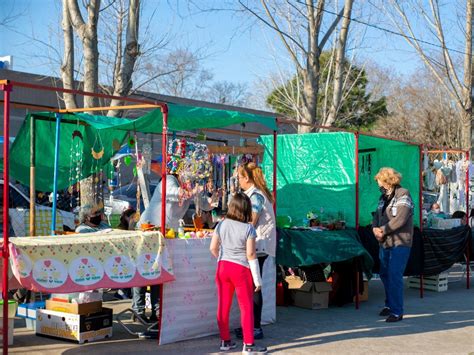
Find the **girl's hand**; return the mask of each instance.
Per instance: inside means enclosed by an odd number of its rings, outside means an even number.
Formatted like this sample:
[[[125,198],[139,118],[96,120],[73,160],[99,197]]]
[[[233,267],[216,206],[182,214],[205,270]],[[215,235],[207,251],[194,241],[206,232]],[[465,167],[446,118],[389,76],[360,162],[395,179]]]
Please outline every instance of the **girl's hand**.
[[[261,291],[261,286],[257,286],[254,291],[254,292],[258,292]]]

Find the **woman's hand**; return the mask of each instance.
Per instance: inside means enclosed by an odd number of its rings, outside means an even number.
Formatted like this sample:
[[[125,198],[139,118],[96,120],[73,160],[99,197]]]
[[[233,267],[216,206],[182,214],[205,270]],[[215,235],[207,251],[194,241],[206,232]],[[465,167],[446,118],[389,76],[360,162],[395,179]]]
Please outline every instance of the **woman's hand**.
[[[261,286],[257,286],[254,291],[254,292],[258,292],[261,291]]]
[[[382,229],[378,227],[374,227],[373,230],[374,235],[376,239],[380,242],[382,242],[384,240],[383,231]]]

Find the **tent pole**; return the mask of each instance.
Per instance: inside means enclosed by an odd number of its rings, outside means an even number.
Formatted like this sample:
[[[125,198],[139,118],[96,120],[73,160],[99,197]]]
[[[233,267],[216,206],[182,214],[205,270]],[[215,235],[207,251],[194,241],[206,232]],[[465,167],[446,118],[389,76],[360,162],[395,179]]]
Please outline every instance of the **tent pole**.
[[[3,188],[3,245],[2,249],[3,269],[2,277],[3,321],[3,329],[2,333],[3,347],[3,354],[8,354],[8,281],[9,259],[9,252],[8,248],[9,244],[9,136],[10,114],[10,93],[12,89],[12,85],[7,82],[1,85],[4,92],[4,131],[3,154],[4,159],[3,178],[4,183]]]
[[[471,239],[468,240],[466,254],[466,288],[470,290],[470,261],[471,243],[472,243]],[[469,225],[470,215],[469,194],[469,166],[466,172],[466,217]],[[470,158],[470,155],[469,150],[466,150],[466,161],[468,162]]]
[[[161,232],[164,238],[166,233],[166,190],[167,172],[166,168],[167,164],[167,142],[168,120],[168,107],[165,103],[161,108],[163,116],[162,135],[162,154],[161,171],[162,175],[161,186],[162,190],[161,211]],[[160,343],[160,337],[162,324],[163,304],[163,289],[165,286],[163,283],[159,288],[159,303],[158,326],[158,333],[157,338],[158,346]]]
[[[55,113],[56,123],[55,147],[54,169],[53,186],[53,198],[52,213],[51,234],[55,236],[56,226],[56,222],[57,200],[57,184],[58,176],[59,154],[59,150],[60,130],[61,116],[59,113]]]
[[[357,232],[359,228],[359,132],[354,132],[355,138],[355,226]],[[355,309],[359,309],[360,296],[359,295],[359,270],[357,267],[356,276],[356,286],[355,305]]]
[[[35,119],[32,114],[30,117],[30,204],[29,235],[33,237],[36,233],[35,226],[35,165],[35,123]]]
[[[422,163],[423,165],[423,144],[419,145],[419,194],[418,198],[419,202],[419,222],[420,234],[423,230],[423,219],[422,215],[423,209],[423,197],[422,193],[423,187],[423,178],[422,174],[423,168]],[[424,281],[423,272],[423,266],[422,269],[420,276],[420,282],[419,286],[420,298],[424,298],[424,290],[423,279]]]
[[[355,137],[355,227],[357,231],[359,227],[359,134],[360,133],[356,132],[354,133]]]
[[[277,130],[274,130],[273,135],[274,144],[273,145],[273,201],[273,206],[275,218],[276,218],[277,212],[276,214],[277,204],[277,153],[277,141],[278,135]]]

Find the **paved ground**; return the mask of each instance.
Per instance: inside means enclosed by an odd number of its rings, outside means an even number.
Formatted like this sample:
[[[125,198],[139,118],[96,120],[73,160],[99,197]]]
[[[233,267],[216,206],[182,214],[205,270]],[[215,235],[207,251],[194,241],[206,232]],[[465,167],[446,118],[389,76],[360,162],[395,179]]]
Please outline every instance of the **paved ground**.
[[[405,294],[406,312],[405,318],[402,322],[390,324],[377,315],[383,303],[383,289],[379,280],[371,280],[369,288],[369,301],[363,303],[358,311],[352,305],[312,311],[293,307],[277,307],[277,323],[264,327],[265,337],[262,343],[266,345],[272,353],[291,354],[394,354],[474,354],[474,286],[468,291],[465,287],[465,278],[461,281],[455,281],[461,274],[450,273],[449,291],[440,293],[426,291],[423,299],[419,298],[418,290],[407,289]],[[107,341],[81,345],[39,337],[24,327],[24,320],[16,319],[14,345],[10,349],[10,353],[21,354],[143,354],[157,352],[161,354],[204,354],[217,353],[218,335],[157,347],[155,340],[139,340],[125,333],[118,324],[114,323],[114,337]],[[107,304],[117,312],[126,307],[128,302],[118,301]]]

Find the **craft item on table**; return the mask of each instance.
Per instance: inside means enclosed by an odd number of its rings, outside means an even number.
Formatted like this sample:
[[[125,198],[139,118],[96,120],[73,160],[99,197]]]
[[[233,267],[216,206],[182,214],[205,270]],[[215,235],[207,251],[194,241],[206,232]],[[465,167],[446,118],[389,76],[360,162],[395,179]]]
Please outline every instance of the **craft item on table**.
[[[166,238],[174,239],[176,236],[176,234],[173,228],[172,228],[168,230],[165,236],[166,236]]]

